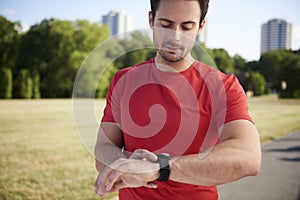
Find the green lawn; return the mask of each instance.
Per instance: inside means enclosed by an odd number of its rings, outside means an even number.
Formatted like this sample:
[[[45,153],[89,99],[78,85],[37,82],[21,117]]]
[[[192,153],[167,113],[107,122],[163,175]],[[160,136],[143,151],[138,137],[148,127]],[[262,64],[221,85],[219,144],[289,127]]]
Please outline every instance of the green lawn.
[[[269,140],[279,138],[292,132],[300,129],[300,99],[282,99],[278,100],[274,95],[268,95],[270,96],[257,97],[253,97],[249,99],[248,98],[250,114],[254,121],[260,133],[262,143]]]
[[[94,158],[87,151],[81,143],[76,131],[74,124],[72,109],[72,100],[13,100],[9,101],[3,100],[0,103],[0,150],[1,154],[0,159],[0,199],[16,200],[23,199],[98,199],[94,194],[93,184],[97,174],[94,165]]]
[[[93,184],[97,173],[94,167],[94,158],[85,148],[82,144],[77,133],[73,117],[72,104],[72,100],[69,99],[65,100],[0,100],[0,107],[0,200],[5,199],[36,199],[98,199],[93,192]],[[273,96],[257,97],[249,99],[250,112],[261,134],[262,141],[283,136],[295,130],[300,130],[300,100],[278,100]],[[103,100],[98,100],[94,106],[100,110],[95,114],[99,117],[104,104]]]

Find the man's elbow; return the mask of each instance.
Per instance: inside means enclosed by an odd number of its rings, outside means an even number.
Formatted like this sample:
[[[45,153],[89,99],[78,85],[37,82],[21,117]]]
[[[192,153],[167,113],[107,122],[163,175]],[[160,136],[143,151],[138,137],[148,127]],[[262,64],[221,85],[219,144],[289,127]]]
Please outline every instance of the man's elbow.
[[[261,165],[261,164],[256,163],[258,164],[253,164],[250,170],[249,171],[248,177],[249,176],[256,176],[260,173]]]
[[[245,171],[245,176],[256,176],[260,173],[261,165],[261,154],[255,154],[257,155],[252,155],[248,161],[247,159],[245,166],[246,164],[245,169],[247,169],[243,171]]]

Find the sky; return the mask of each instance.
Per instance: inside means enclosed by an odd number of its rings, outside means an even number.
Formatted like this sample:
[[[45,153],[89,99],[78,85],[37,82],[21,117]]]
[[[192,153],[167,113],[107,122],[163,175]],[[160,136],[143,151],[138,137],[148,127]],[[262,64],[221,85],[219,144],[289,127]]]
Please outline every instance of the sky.
[[[292,49],[297,51],[300,47],[300,1],[298,0],[217,0],[210,0],[210,6],[207,17],[207,47],[212,48],[223,48],[227,50],[231,56],[238,54],[245,58],[247,61],[258,60],[260,56],[260,43],[261,25],[271,19],[276,18],[281,18],[286,20],[293,25],[292,40]],[[32,25],[39,23],[46,18],[55,18],[65,20],[87,19],[92,22],[99,22],[103,16],[112,10],[119,11],[123,11],[132,18],[132,27],[134,30],[148,28],[148,13],[150,6],[149,0],[55,0],[0,0],[0,14],[11,21],[20,21],[24,28],[27,29]]]

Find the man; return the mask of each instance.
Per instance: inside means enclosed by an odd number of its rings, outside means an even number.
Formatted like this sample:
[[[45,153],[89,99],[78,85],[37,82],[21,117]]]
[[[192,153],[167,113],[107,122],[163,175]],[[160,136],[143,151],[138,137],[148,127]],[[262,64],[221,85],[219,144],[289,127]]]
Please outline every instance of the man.
[[[107,103],[99,132],[95,149],[96,165],[99,175],[95,184],[95,191],[101,198],[104,194],[119,190],[119,199],[218,199],[216,185],[234,181],[246,176],[257,175],[259,171],[261,162],[261,153],[259,135],[255,126],[249,117],[246,99],[242,89],[234,75],[226,75],[200,62],[194,60],[190,54],[196,37],[201,31],[205,24],[205,17],[208,7],[208,0],[151,0],[151,12],[149,12],[149,23],[153,31],[153,40],[158,53],[155,58],[135,66],[123,69],[116,73],[111,83],[107,96]]]

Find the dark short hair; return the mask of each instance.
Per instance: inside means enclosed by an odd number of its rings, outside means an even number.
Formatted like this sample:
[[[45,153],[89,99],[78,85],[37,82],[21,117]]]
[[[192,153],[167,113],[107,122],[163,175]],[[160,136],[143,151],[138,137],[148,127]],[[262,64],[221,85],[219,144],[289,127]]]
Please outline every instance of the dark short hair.
[[[201,13],[200,20],[200,24],[203,21],[207,13],[209,4],[209,0],[196,0],[199,2],[200,6]],[[151,7],[151,11],[153,16],[153,20],[155,17],[157,9],[158,10],[161,0],[150,0]]]

